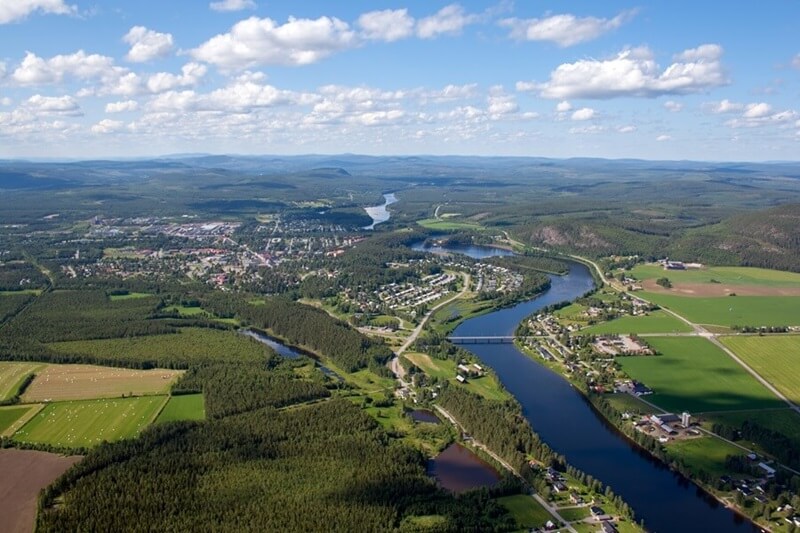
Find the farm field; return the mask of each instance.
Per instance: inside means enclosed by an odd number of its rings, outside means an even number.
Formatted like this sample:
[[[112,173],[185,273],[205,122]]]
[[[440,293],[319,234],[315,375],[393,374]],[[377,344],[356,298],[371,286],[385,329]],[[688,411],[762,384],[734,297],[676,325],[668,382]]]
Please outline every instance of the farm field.
[[[19,387],[27,376],[44,365],[38,363],[14,362],[0,362],[0,401],[6,400],[15,396]]]
[[[181,375],[182,371],[158,369],[138,370],[87,365],[65,365],[51,364],[38,371],[36,377],[20,399],[25,402],[36,402],[119,397],[123,395],[133,395],[137,396],[159,394],[166,394],[174,381]]]
[[[800,287],[800,273],[789,272],[749,267],[706,267],[701,269],[673,270],[665,270],[659,265],[638,265],[631,270],[631,275],[637,279],[643,280],[667,277],[674,283],[711,283],[712,278],[721,284],[740,285],[750,285],[772,287]]]
[[[22,418],[27,413],[33,408],[33,406],[27,405],[16,405],[14,406],[6,406],[0,407],[0,436],[3,436],[8,429]]]
[[[442,219],[431,218],[427,219],[418,220],[417,224],[428,229],[440,230],[444,231],[466,229],[477,230],[483,227],[479,224],[474,222],[451,220],[453,219]]]
[[[746,409],[779,408],[785,405],[725,353],[707,340],[699,337],[651,337],[647,340],[662,356],[621,357],[617,359],[626,373],[655,391],[645,399],[669,411],[676,412],[687,411],[691,413]]]
[[[649,313],[648,315],[632,316],[624,316],[604,323],[593,325],[580,331],[583,334],[593,334],[664,333],[691,332],[692,328],[685,323],[663,311],[658,310]]]
[[[624,412],[631,412],[643,414],[653,412],[653,408],[632,395],[625,393],[611,393],[603,395],[603,398],[611,404],[617,411]]]
[[[186,317],[202,315],[206,312],[202,307],[196,306],[190,307],[178,305],[173,305],[162,309],[166,313],[177,312],[181,316],[186,316]]]
[[[171,396],[156,420],[156,423],[185,420],[205,420],[205,408],[203,394],[192,394],[188,395]]]
[[[81,456],[64,456],[51,453],[29,450],[10,449],[0,449],[0,488],[0,518],[0,531],[15,533],[27,533],[34,530],[38,497],[41,490],[52,483],[71,466],[81,460]]]
[[[800,297],[756,296],[714,297],[710,298],[690,297],[664,293],[644,292],[642,297],[661,306],[671,309],[694,323],[703,324],[713,324],[730,327],[735,325],[744,326],[771,326],[800,325]]]
[[[66,448],[91,447],[106,441],[110,442],[137,436],[141,430],[151,423],[168,398],[164,396],[151,396],[137,398],[115,399],[85,400],[53,403],[48,405],[12,436],[13,440],[21,442],[41,443]]]
[[[800,336],[790,335],[768,335],[764,336],[726,336],[720,337],[720,341],[740,357],[754,370],[796,404],[800,403]]]
[[[701,437],[687,440],[674,441],[666,445],[665,449],[670,456],[681,459],[688,466],[695,471],[703,470],[716,476],[720,476],[730,473],[725,467],[725,460],[728,455],[739,455],[746,453],[741,449],[717,438],[711,437]]]
[[[542,526],[549,520],[553,519],[549,512],[545,509],[535,500],[531,496],[519,494],[500,498],[497,501],[508,510],[515,519],[518,527],[524,529],[537,528]]]
[[[133,293],[121,294],[113,294],[109,296],[109,300],[112,301],[126,300],[146,298],[154,296],[153,294],[147,293],[143,293],[131,292]]]
[[[184,328],[179,333],[125,338],[59,342],[47,344],[50,348],[60,353],[77,355],[86,354],[101,358],[140,361],[151,361],[158,366],[167,366],[168,361],[181,361],[186,364],[205,361],[235,360],[244,361],[262,360],[267,355],[267,348],[261,343],[230,331],[223,331],[204,328]]]

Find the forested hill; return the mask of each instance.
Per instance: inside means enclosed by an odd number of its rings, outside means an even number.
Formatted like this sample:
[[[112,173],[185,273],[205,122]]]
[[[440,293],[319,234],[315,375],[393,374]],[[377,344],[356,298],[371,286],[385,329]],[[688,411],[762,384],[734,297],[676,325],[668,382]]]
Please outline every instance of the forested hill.
[[[573,252],[600,257],[614,254],[625,255],[639,255],[652,259],[668,256],[676,259],[713,264],[753,266],[800,272],[800,234],[797,230],[800,224],[800,204],[794,203],[768,209],[736,214],[709,224],[694,224],[660,220],[637,214],[622,215],[564,216],[560,220],[529,224],[518,229],[516,235],[531,244],[557,250]]]
[[[734,216],[718,225],[703,229],[694,234],[690,234],[679,240],[672,247],[674,256],[693,255],[707,263],[720,262],[717,258],[727,259],[729,263],[800,272],[800,205],[796,203]]]

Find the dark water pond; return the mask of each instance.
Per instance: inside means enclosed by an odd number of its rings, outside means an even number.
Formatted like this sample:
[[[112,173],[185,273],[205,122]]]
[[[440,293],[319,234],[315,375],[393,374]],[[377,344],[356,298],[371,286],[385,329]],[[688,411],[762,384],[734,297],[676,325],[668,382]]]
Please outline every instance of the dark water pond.
[[[500,474],[488,463],[460,444],[452,444],[428,463],[428,473],[435,478],[442,487],[457,493],[481,487],[490,487],[497,483],[501,478]]]
[[[419,409],[412,411],[409,413],[412,419],[417,422],[422,422],[426,423],[439,424],[442,422],[440,420],[432,411]]]

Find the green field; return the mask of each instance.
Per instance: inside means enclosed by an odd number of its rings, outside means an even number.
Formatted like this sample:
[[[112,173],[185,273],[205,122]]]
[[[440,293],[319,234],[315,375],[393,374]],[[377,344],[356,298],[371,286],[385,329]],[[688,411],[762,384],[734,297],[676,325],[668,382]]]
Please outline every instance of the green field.
[[[14,397],[23,381],[26,377],[43,365],[36,363],[0,362],[0,402]]]
[[[169,366],[177,360],[186,363],[208,361],[233,360],[263,360],[268,349],[257,341],[230,331],[223,331],[204,328],[186,328],[175,334],[157,335],[125,338],[59,342],[47,345],[52,349],[63,354],[87,354],[102,358],[118,358],[122,360],[148,360],[157,362],[164,361],[158,366]]]
[[[29,405],[24,405],[22,406],[14,406],[0,407],[0,436],[13,424],[18,420],[33,407]]]
[[[765,335],[767,336],[726,336],[720,338],[721,342],[739,356],[749,366],[775,387],[795,404],[800,403],[800,336],[789,335],[783,336]]]
[[[501,387],[498,381],[490,375],[486,375],[482,377],[468,380],[467,384],[461,384],[455,380],[457,363],[449,359],[445,360],[433,358],[425,354],[405,352],[404,356],[425,372],[429,376],[447,380],[452,384],[463,387],[490,400],[504,400],[509,399],[509,395],[507,391]]]
[[[576,507],[574,508],[559,509],[559,513],[565,520],[570,522],[582,520],[590,516],[590,511],[588,507]]]
[[[694,471],[703,470],[716,476],[720,476],[730,473],[725,467],[725,460],[728,455],[743,455],[745,451],[722,440],[712,437],[702,437],[693,439],[674,441],[666,445],[665,449],[670,456],[681,460]]]
[[[518,527],[527,529],[541,527],[549,520],[554,520],[550,513],[545,509],[535,500],[531,496],[520,494],[498,498],[498,502],[508,510],[516,520]]]
[[[694,323],[728,326],[769,326],[800,325],[800,297],[762,296],[733,296],[704,298],[645,292],[642,297],[661,306],[671,309]]]
[[[204,398],[202,394],[171,396],[168,402],[157,418],[156,423],[160,423],[184,420],[205,420],[205,411]]]
[[[655,410],[653,408],[636,397],[626,393],[614,393],[610,394],[606,394],[602,397],[607,401],[618,411],[622,413],[627,412],[637,413],[642,414],[651,413]]]
[[[419,220],[416,222],[421,226],[429,229],[446,231],[466,229],[471,230],[482,229],[481,225],[475,222],[461,221],[461,222],[450,219],[442,219],[431,218]]]
[[[121,294],[113,294],[109,296],[109,300],[114,301],[126,300],[148,298],[155,295],[148,293],[143,293],[131,292],[133,293]]]
[[[800,286],[800,274],[798,273],[747,267],[707,267],[702,269],[674,270],[665,270],[659,265],[638,265],[630,272],[633,277],[640,280],[655,279],[667,277],[674,282],[699,283],[710,283],[712,279],[724,284],[784,287]]]
[[[196,306],[190,307],[178,305],[175,305],[164,308],[163,311],[166,313],[176,312],[180,315],[189,317],[194,316],[201,315],[206,312],[202,307]]]
[[[692,413],[700,412],[783,407],[785,405],[725,353],[707,340],[699,337],[651,337],[647,340],[662,356],[621,357],[617,359],[626,373],[632,378],[642,382],[654,390],[655,394],[648,396],[647,400],[669,411],[677,412],[688,411]]]
[[[663,311],[658,310],[649,313],[648,315],[632,316],[625,316],[606,322],[594,325],[582,330],[581,334],[597,334],[660,333],[689,332],[693,329],[683,322],[671,315]]]
[[[169,397],[163,396],[153,396],[137,398],[89,400],[51,403],[13,435],[13,439],[22,442],[41,443],[67,448],[95,446],[104,441],[114,441],[137,436],[141,430],[151,423]]]

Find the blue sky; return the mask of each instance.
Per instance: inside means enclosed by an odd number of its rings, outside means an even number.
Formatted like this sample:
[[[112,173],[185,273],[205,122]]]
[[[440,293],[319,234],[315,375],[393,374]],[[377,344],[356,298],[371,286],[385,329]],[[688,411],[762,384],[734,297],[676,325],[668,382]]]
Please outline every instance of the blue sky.
[[[442,2],[422,1],[282,2],[275,0],[162,1],[0,0],[0,157],[84,158],[157,155],[184,152],[259,154],[339,153],[390,154],[445,154],[719,160],[797,160],[800,149],[800,41],[797,37],[800,3],[772,0],[751,4],[672,1],[642,3],[610,1]]]

